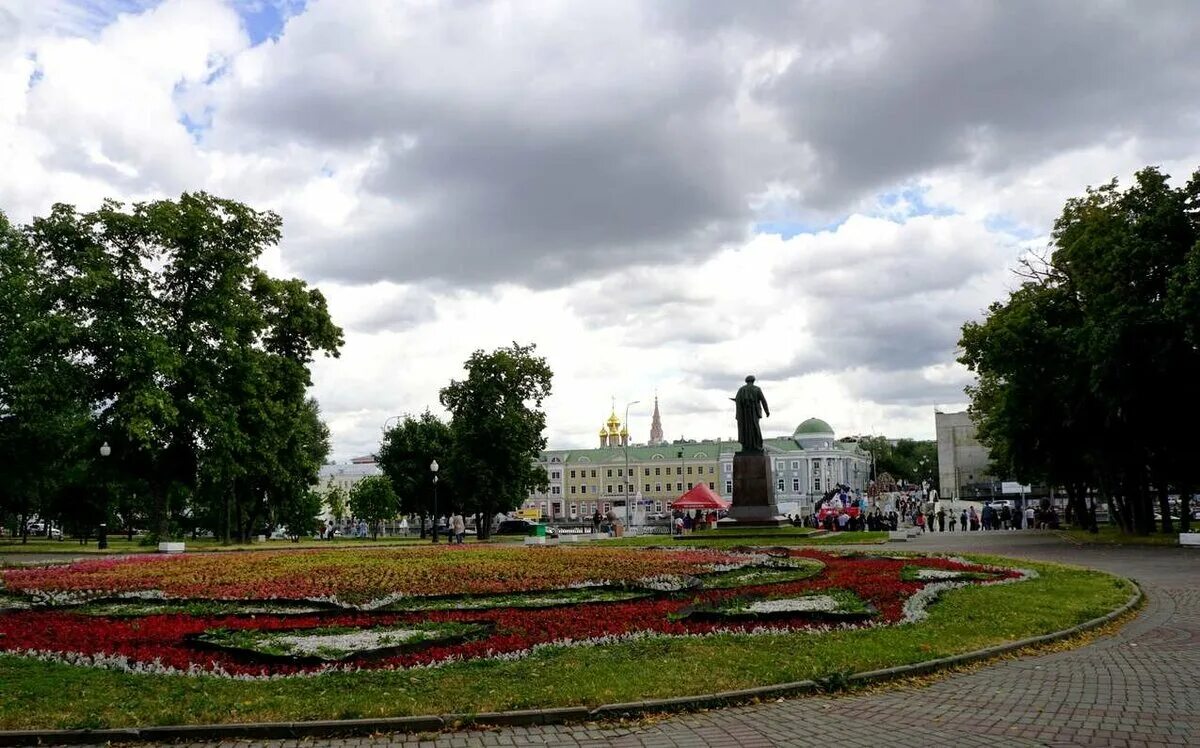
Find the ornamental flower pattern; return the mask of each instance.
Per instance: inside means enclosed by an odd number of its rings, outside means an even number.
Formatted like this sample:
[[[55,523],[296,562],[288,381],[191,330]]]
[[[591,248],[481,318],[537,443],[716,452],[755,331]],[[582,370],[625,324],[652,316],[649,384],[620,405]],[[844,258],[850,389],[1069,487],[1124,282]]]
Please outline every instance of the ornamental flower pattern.
[[[842,626],[885,625],[918,619],[937,592],[956,586],[1021,580],[1026,573],[941,558],[898,558],[833,554],[807,549],[742,550],[488,549],[426,549],[382,552],[407,557],[394,562],[405,571],[425,569],[408,577],[394,569],[370,572],[359,554],[322,551],[310,558],[299,552],[237,554],[146,560],[139,559],[88,561],[65,567],[0,571],[6,590],[52,602],[70,591],[78,601],[127,594],[201,600],[325,600],[327,609],[316,613],[237,615],[154,613],[137,617],[87,614],[86,608],[42,605],[0,612],[0,651],[73,663],[134,671],[258,678],[308,675],[340,669],[429,667],[459,660],[518,657],[548,645],[597,645],[642,636],[698,636],[724,632],[760,633],[828,629],[829,617],[771,602],[842,594],[855,596],[874,611],[868,620]],[[380,654],[369,651],[331,663],[256,657],[253,652],[204,645],[205,632],[271,631],[298,637],[319,630],[367,630],[468,623],[479,635]],[[505,595],[528,591],[530,599],[549,590],[598,585],[620,586],[674,576],[701,581],[679,591],[657,591],[649,584],[643,597],[542,608],[511,606],[391,611],[339,607],[333,603],[351,600],[361,603],[400,596]],[[703,575],[753,565],[769,568],[789,559],[820,563],[824,567],[808,578],[756,584],[752,575],[744,586],[704,588]],[[771,612],[770,617],[694,618],[685,613],[695,606],[718,608],[733,602]],[[962,581],[928,581],[903,572],[907,567],[964,573]],[[385,565],[392,557],[366,553]]]

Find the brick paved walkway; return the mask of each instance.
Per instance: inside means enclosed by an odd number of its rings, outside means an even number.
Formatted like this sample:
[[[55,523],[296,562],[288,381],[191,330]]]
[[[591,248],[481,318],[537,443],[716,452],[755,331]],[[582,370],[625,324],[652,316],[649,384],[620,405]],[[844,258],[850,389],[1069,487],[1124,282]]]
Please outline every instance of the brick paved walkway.
[[[1089,566],[1136,578],[1148,595],[1148,604],[1140,616],[1116,635],[1073,651],[1001,662],[972,673],[951,675],[925,687],[905,687],[859,696],[799,698],[766,704],[677,716],[626,727],[575,725],[467,731],[430,736],[397,735],[345,740],[234,742],[223,745],[284,748],[309,745],[342,748],[395,744],[450,747],[551,745],[676,746],[935,746],[1200,745],[1200,551],[1168,548],[1076,547],[1043,533],[1000,532],[926,536],[902,547],[906,550],[971,550]]]

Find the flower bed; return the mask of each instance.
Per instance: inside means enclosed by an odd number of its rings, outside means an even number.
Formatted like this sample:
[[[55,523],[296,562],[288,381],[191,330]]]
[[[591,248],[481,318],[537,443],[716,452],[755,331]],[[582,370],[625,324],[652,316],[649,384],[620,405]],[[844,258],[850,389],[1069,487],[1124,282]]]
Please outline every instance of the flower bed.
[[[830,626],[894,624],[919,617],[935,589],[1019,579],[1022,573],[940,558],[889,558],[830,554],[812,550],[739,551],[589,548],[425,549],[409,550],[294,552],[93,561],[55,568],[0,570],[8,594],[18,593],[33,607],[0,612],[0,651],[75,663],[137,671],[263,677],[319,673],[337,669],[425,667],[462,659],[520,657],[544,645],[599,644],[632,637],[824,629]],[[960,579],[924,579],[921,568],[962,575]],[[175,604],[191,599],[196,608],[164,608],[164,598]],[[145,615],[137,616],[137,598],[145,598]],[[290,612],[280,600],[308,606]]]

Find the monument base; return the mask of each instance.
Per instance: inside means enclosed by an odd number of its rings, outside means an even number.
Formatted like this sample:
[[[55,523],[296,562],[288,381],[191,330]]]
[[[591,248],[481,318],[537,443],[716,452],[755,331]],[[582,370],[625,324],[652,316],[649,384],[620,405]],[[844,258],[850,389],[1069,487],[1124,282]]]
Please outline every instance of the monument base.
[[[780,514],[775,500],[771,458],[763,452],[737,452],[733,460],[733,488],[731,508],[727,516],[718,522],[718,529],[727,529],[753,527],[782,527],[790,524],[787,518]]]

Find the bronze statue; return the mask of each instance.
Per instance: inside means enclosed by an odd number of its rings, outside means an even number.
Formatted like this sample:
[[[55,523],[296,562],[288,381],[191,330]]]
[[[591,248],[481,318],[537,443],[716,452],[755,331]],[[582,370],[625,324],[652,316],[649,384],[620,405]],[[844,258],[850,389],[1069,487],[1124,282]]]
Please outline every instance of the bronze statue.
[[[746,384],[739,388],[734,398],[738,428],[738,438],[742,452],[763,452],[763,439],[759,421],[764,414],[769,417],[769,406],[760,388],[754,384],[756,378],[751,374],[745,378]]]

